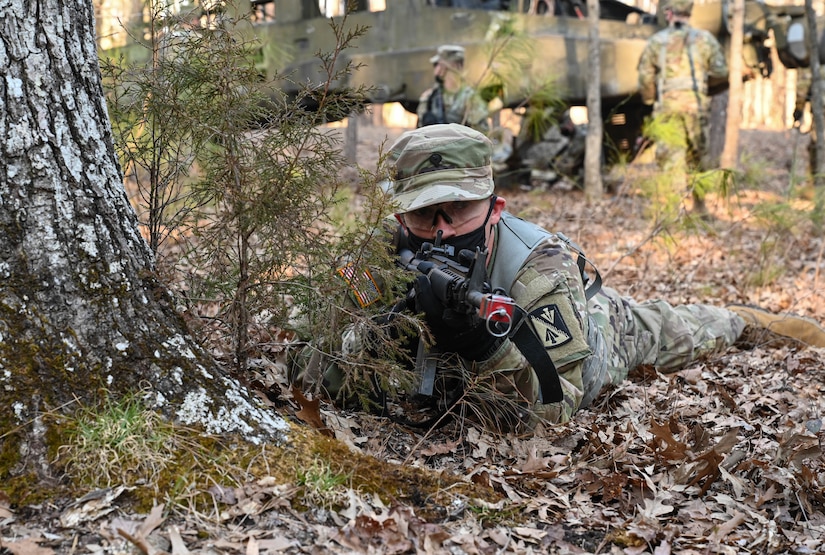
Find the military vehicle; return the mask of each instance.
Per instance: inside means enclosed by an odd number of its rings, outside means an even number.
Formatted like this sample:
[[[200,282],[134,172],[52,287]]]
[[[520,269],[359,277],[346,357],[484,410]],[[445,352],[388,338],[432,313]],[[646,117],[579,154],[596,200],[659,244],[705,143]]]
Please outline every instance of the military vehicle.
[[[508,108],[522,105],[526,91],[537,81],[552,78],[566,102],[572,105],[584,105],[586,101],[588,32],[585,6],[577,0],[533,1],[454,1],[429,2],[425,0],[391,0],[382,11],[370,11],[363,6],[347,15],[346,26],[369,26],[369,31],[344,55],[360,68],[349,77],[349,84],[373,87],[372,103],[398,102],[414,114],[421,93],[433,84],[431,57],[440,44],[459,44],[466,50],[465,68],[469,82],[477,83],[489,70],[491,36],[505,23],[523,32],[532,39],[533,57],[521,75],[522,81],[505,88],[503,102]],[[606,113],[613,113],[616,105],[632,96],[636,88],[635,67],[647,38],[657,30],[655,16],[616,0],[601,0],[602,101]],[[286,48],[290,59],[284,67],[282,59],[265,59],[263,64],[273,76],[276,70],[290,75],[296,83],[322,79],[316,53],[331,51],[336,42],[327,19],[323,17],[314,0],[289,2],[277,2],[275,20],[255,23],[255,32],[264,44],[272,42]],[[630,123],[637,128],[641,124],[636,111],[622,112],[609,120],[621,127]],[[295,85],[284,80],[283,88],[288,90]]]
[[[370,28],[344,56],[361,68],[349,76],[349,85],[373,87],[373,103],[398,102],[414,113],[421,93],[433,84],[430,58],[440,44],[459,44],[466,49],[465,69],[470,82],[479,82],[489,70],[491,37],[505,23],[530,37],[534,54],[521,73],[522,81],[504,88],[504,107],[522,106],[532,82],[552,77],[568,106],[586,105],[588,69],[588,33],[587,8],[584,0],[391,0],[381,10],[370,10],[368,0],[360,0],[347,16],[346,25]],[[648,13],[617,0],[600,0],[601,99],[605,132],[614,152],[633,151],[646,112],[637,94],[637,62],[648,38],[664,25],[663,13]],[[328,19],[323,16],[316,0],[275,1],[275,18],[264,17],[268,0],[252,0],[249,10],[257,14],[253,30],[264,44],[275,43],[287,51],[289,60],[264,54],[262,65],[272,77],[276,72],[289,75],[295,83],[322,79],[316,53],[332,51],[336,43]],[[804,6],[770,6],[758,1],[746,0],[744,60],[747,73],[768,76],[772,72],[768,29],[774,27],[780,60],[789,67],[807,66],[808,58],[804,40]],[[714,33],[724,45],[729,45],[731,0],[696,0],[690,24]],[[295,84],[284,80],[283,87],[287,90]]]

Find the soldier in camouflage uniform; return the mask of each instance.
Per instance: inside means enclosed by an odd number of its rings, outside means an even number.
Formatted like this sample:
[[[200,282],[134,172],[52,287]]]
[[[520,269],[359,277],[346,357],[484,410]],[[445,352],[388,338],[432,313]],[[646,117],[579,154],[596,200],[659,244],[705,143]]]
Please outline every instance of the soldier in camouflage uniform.
[[[435,124],[460,123],[485,132],[488,130],[488,109],[486,104],[471,86],[464,81],[463,70],[465,51],[463,47],[455,45],[442,45],[430,60],[433,65],[433,71],[436,84],[421,95],[417,109],[418,127]]]
[[[399,211],[395,216],[395,248],[417,251],[422,243],[440,240],[458,253],[463,249],[487,248],[486,269],[490,286],[515,300],[527,315],[524,323],[554,364],[537,370],[530,361],[542,358],[529,355],[512,339],[493,336],[483,320],[458,318],[436,300],[426,274],[418,275],[406,300],[409,311],[422,314],[435,340],[435,350],[443,356],[456,355],[467,376],[473,376],[474,386],[466,391],[465,403],[475,406],[475,414],[492,429],[528,429],[539,420],[557,424],[568,421],[577,410],[588,406],[605,387],[623,381],[634,366],[651,365],[665,372],[677,371],[699,357],[732,346],[748,323],[766,327],[775,317],[761,310],[741,306],[729,309],[700,304],[673,306],[661,300],[638,302],[587,278],[579,266],[577,248],[563,234],[550,232],[506,212],[506,199],[494,195],[491,163],[492,143],[486,136],[467,127],[452,124],[430,126],[403,133],[388,151],[391,164],[390,192]],[[544,402],[541,372],[557,372],[563,397],[560,402]],[[342,368],[330,365],[319,382],[333,399],[342,391]],[[344,355],[355,355],[363,346],[356,329],[345,333]],[[808,342],[825,346],[825,331],[807,320]]]
[[[811,94],[813,89],[812,74],[810,68],[797,68],[797,75],[795,107],[793,114],[794,126],[798,131],[801,126],[806,106],[811,104]],[[809,156],[809,172],[811,176],[816,175],[817,161],[816,156],[817,139],[815,126],[811,125],[810,140],[807,147]],[[823,83],[823,91],[825,91],[825,83]]]
[[[664,175],[672,176],[674,191],[688,190],[687,172],[708,169],[707,155],[710,103],[708,88],[727,79],[728,69],[721,46],[713,35],[704,30],[691,28],[688,23],[694,0],[671,0],[665,9],[668,27],[654,34],[648,41],[639,61],[638,68],[640,94],[644,103],[653,106],[653,117],[669,131],[656,138],[656,160]],[[694,200],[699,211],[705,209],[701,192],[693,190]]]

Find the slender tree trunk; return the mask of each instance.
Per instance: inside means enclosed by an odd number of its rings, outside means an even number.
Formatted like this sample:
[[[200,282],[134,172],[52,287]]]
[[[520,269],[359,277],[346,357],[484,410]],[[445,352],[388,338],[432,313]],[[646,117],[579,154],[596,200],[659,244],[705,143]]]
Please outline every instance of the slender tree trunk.
[[[810,66],[812,86],[811,95],[811,107],[813,118],[813,126],[816,137],[816,161],[814,181],[817,188],[821,190],[825,185],[825,134],[825,107],[823,107],[823,94],[822,70],[819,58],[819,43],[815,12],[812,5],[812,0],[805,0],[805,11],[808,24],[808,46],[810,54]],[[821,215],[821,200],[816,207]]]
[[[727,130],[727,115],[729,107],[728,102],[730,94],[730,90],[726,90],[718,94],[712,96],[710,100],[710,133],[706,164],[710,168],[719,167],[722,153],[726,142]]]
[[[176,421],[201,426],[209,432],[243,431],[252,439],[277,437],[284,423],[263,411],[243,388],[224,374],[188,334],[173,297],[154,277],[152,253],[139,233],[136,216],[125,195],[104,100],[96,50],[92,0],[10,0],[0,12],[3,41],[0,51],[0,71],[5,77],[0,92],[0,258],[0,368],[0,406],[7,407],[0,415],[0,451],[5,459],[25,453],[28,458],[0,468],[0,481],[31,470],[48,474],[47,452],[50,435],[41,414],[82,404],[93,405],[103,396],[140,392],[145,402]]]
[[[345,129],[345,148],[344,152],[346,161],[353,165],[357,163],[358,128],[362,118],[356,113],[352,113],[347,119],[347,125]]]
[[[743,69],[742,54],[744,19],[744,0],[733,0],[733,10],[729,74],[729,97],[724,146],[720,162],[721,168],[736,169],[738,162],[738,150],[739,132],[742,116],[742,91],[743,87],[742,78]]]
[[[588,41],[588,61],[590,69],[588,77],[587,105],[589,117],[585,151],[585,176],[584,187],[586,198],[593,199],[600,197],[603,193],[603,188],[601,170],[603,135],[603,130],[600,88],[600,37],[599,26],[600,8],[598,0],[587,0],[589,30]]]

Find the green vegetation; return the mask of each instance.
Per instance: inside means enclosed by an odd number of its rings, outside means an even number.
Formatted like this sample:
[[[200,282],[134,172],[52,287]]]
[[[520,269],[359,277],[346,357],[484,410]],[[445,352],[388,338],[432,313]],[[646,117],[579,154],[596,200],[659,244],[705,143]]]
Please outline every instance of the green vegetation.
[[[257,66],[261,45],[246,36],[244,21],[222,16],[196,26],[185,17],[165,18],[150,25],[149,52],[144,62],[127,64],[123,58],[103,62],[108,98],[119,155],[135,193],[132,198],[164,279],[180,296],[192,324],[221,351],[240,374],[247,372],[249,358],[256,356],[259,340],[273,329],[293,328],[303,337],[328,337],[352,320],[341,278],[333,271],[344,259],[357,266],[392,267],[392,261],[372,239],[389,207],[375,176],[362,171],[364,212],[342,227],[338,219],[346,210],[351,192],[342,185],[340,169],[346,165],[337,133],[320,124],[364,111],[365,89],[331,88],[355,68],[341,62],[341,53],[367,31],[362,27],[345,30],[345,21],[331,24],[338,43],[334,52],[319,53],[319,64],[325,75],[324,83],[303,86],[295,98],[284,95],[275,85],[282,75],[265,80]],[[156,21],[164,15],[156,3],[152,4]],[[382,278],[392,283],[392,271]]]
[[[499,497],[491,491],[450,477],[384,463],[352,452],[342,443],[302,427],[290,430],[290,442],[282,446],[255,446],[238,438],[209,436],[168,423],[141,402],[141,396],[138,392],[124,400],[107,399],[98,407],[84,407],[59,423],[64,444],[56,453],[56,466],[62,470],[72,488],[84,491],[120,486],[126,487],[135,510],[147,511],[158,502],[184,510],[191,508],[200,512],[221,511],[221,502],[228,502],[219,493],[264,479],[273,486],[296,486],[289,500],[298,506],[342,509],[347,504],[349,490],[379,495],[386,503],[407,499],[424,511],[436,512],[456,498],[471,498],[495,503]],[[34,499],[47,492],[32,487],[24,501]],[[41,489],[54,487],[43,483]]]

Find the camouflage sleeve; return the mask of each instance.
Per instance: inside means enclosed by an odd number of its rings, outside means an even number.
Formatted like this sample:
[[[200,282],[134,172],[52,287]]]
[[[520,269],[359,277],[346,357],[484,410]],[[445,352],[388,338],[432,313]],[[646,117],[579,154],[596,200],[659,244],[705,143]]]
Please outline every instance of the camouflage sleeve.
[[[709,81],[714,80],[723,80],[728,78],[729,71],[724,53],[720,44],[713,35],[706,31],[703,31],[702,35],[707,46],[708,53],[707,57],[708,63],[707,69]]]
[[[651,106],[655,102],[656,96],[656,77],[657,73],[655,47],[653,41],[648,41],[639,60],[638,69],[638,76],[639,92],[644,103]]]
[[[423,92],[419,99],[417,110],[418,121],[420,127],[420,122],[422,121],[423,117],[427,111],[427,106],[429,99],[432,94],[434,89],[430,88]]]
[[[529,258],[519,273],[510,293],[527,314],[526,325],[530,325],[544,345],[559,373],[564,399],[558,403],[541,403],[539,379],[536,373],[515,345],[509,341],[505,342],[495,355],[478,366],[479,376],[484,377],[494,384],[496,390],[515,403],[528,406],[531,417],[553,423],[567,422],[579,407],[583,396],[582,381],[582,364],[591,351],[586,340],[587,332],[586,303],[582,281],[574,259],[564,244],[557,240],[551,240]]]
[[[487,105],[473,87],[467,86],[463,92],[466,97],[464,104],[464,114],[465,124],[470,126],[478,130],[486,131],[487,127],[487,119],[489,115]]]
[[[465,85],[454,93],[447,93],[445,96],[445,101],[447,105],[447,121],[453,123],[461,123],[483,132],[487,132],[487,122],[488,112],[486,104],[472,87]]]

